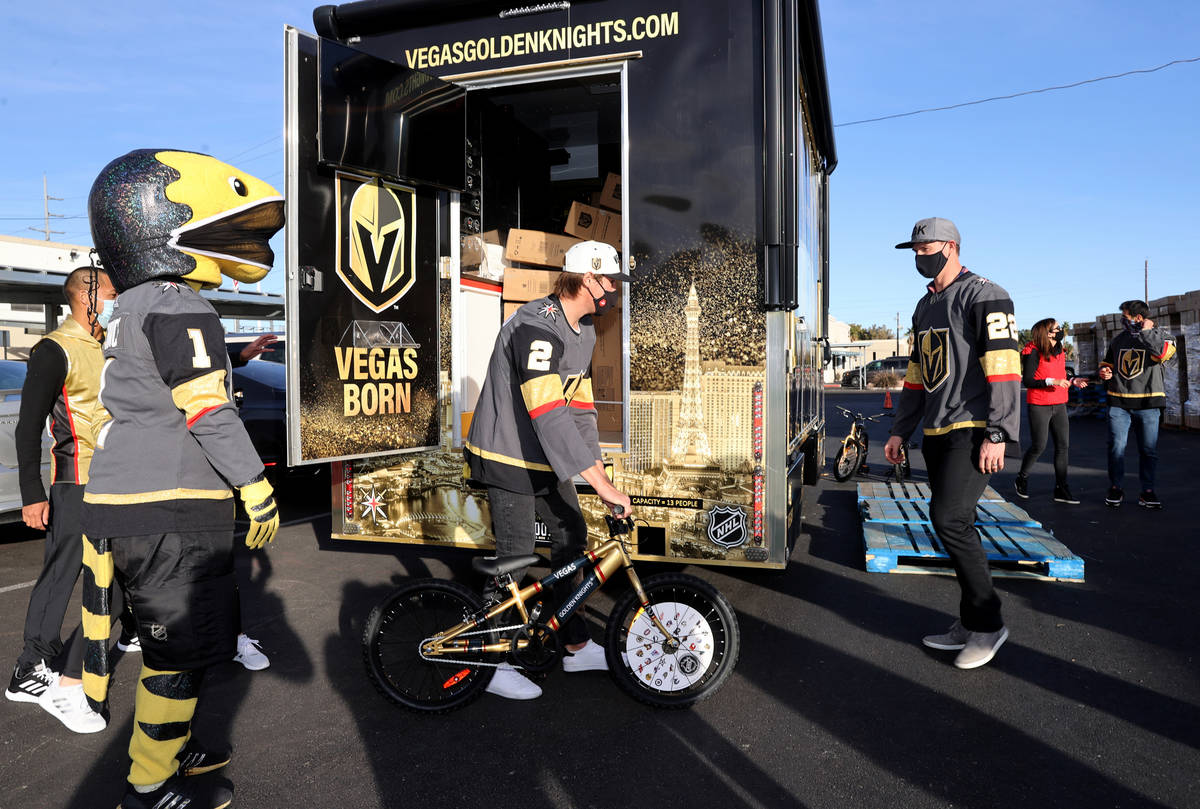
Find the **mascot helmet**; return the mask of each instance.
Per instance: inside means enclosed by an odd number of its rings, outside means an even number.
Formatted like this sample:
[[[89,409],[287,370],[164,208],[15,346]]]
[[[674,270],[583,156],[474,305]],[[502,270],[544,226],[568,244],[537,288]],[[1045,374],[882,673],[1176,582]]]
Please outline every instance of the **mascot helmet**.
[[[175,150],[135,150],[108,163],[94,182],[88,199],[88,211],[95,248],[116,289],[120,292],[157,277],[181,278],[196,288],[219,287],[222,274],[242,282],[257,282],[270,271],[274,256],[267,241],[283,226],[283,198],[272,186],[208,155]]]

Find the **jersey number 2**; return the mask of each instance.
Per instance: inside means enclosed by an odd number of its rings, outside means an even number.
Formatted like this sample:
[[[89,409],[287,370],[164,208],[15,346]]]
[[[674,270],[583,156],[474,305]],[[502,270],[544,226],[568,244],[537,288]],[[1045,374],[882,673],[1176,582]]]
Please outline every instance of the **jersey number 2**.
[[[550,371],[550,360],[552,353],[552,346],[550,342],[543,340],[535,340],[530,345],[530,352],[527,367],[529,370]]]
[[[1002,340],[1010,337],[1016,342],[1019,338],[1019,331],[1016,324],[1015,315],[1001,312],[994,312],[987,315],[988,335],[989,339]]]

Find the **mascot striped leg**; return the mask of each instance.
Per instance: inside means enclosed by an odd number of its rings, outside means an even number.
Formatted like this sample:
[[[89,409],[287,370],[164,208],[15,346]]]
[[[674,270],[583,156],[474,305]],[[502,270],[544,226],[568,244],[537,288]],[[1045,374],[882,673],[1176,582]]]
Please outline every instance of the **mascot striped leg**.
[[[82,676],[85,695],[91,708],[99,714],[104,710],[109,686],[108,646],[111,628],[111,601],[114,567],[109,538],[92,539],[84,535],[82,602],[82,625],[85,643]]]
[[[189,671],[157,671],[143,664],[135,698],[134,725],[129,750],[132,763],[129,778],[130,783],[139,786],[158,784],[175,774],[180,764],[176,757],[183,748],[190,736],[190,726],[196,707],[203,670]]]

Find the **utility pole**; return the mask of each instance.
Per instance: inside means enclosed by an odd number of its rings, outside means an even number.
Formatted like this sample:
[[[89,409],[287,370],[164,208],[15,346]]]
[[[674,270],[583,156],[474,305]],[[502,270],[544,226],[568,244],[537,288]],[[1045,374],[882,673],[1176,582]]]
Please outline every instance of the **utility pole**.
[[[60,234],[64,231],[50,230],[50,217],[56,217],[60,218],[64,215],[49,213],[48,204],[49,200],[63,201],[62,198],[49,197],[48,192],[46,175],[44,172],[43,177],[44,217],[44,228],[28,227],[27,229],[37,232],[44,232],[46,241],[50,241],[51,234],[56,233]]]
[[[895,332],[896,344],[895,356],[900,356],[899,331],[899,319],[900,315],[898,311],[896,314],[896,328]]]
[[[1144,265],[1144,293],[1145,297],[1144,299],[1147,304],[1149,303],[1148,286],[1148,259],[1146,259]]]

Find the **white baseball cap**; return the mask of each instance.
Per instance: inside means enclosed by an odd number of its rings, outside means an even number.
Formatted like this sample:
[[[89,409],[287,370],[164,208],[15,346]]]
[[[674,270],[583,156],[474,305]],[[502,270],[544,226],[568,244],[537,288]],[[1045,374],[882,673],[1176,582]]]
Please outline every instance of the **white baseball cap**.
[[[617,250],[609,244],[597,241],[584,241],[570,247],[565,255],[563,272],[582,274],[590,272],[596,275],[604,275],[614,280],[627,282],[631,280],[628,274],[622,273]]]

